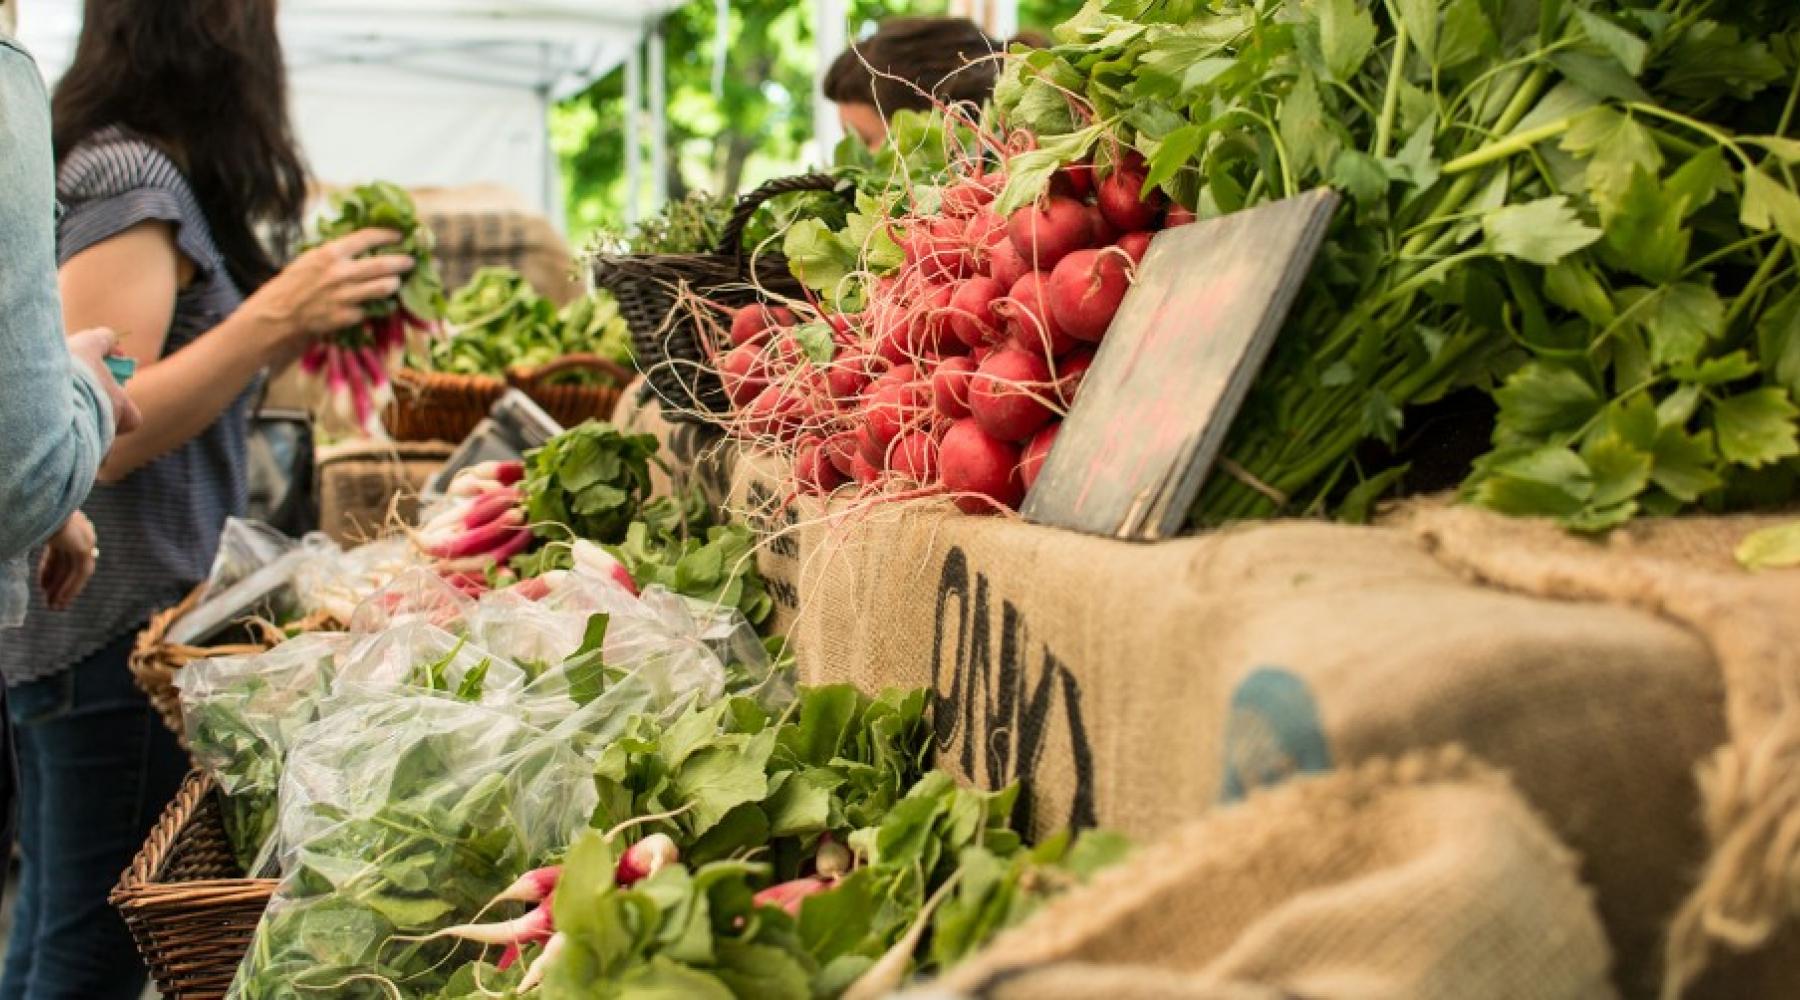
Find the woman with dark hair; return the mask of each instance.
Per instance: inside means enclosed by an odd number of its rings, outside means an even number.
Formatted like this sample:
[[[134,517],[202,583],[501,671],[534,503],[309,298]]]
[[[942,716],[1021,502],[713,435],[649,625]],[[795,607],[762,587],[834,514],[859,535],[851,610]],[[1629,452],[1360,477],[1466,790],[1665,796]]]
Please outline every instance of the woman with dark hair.
[[[929,111],[935,103],[981,103],[988,98],[996,82],[999,69],[997,55],[1005,47],[967,19],[952,17],[907,17],[885,20],[873,35],[842,53],[826,71],[822,86],[824,96],[838,105],[844,129],[876,149],[886,138],[888,119],[900,110]]]
[[[245,509],[248,412],[264,371],[290,362],[312,338],[355,323],[363,302],[393,294],[411,260],[403,255],[364,256],[399,237],[368,230],[307,253],[282,269],[258,232],[285,250],[298,227],[306,180],[289,124],[275,0],[89,0],[75,58],[52,98],[53,143],[57,161],[59,279],[65,328],[111,327],[139,366],[126,391],[143,415],[142,428],[113,445],[84,510],[107,554],[68,612],[55,613],[35,594],[25,626],[0,642],[0,664],[20,753],[22,880],[0,988],[0,1000],[134,1000],[143,988],[144,971],[126,929],[105,897],[183,777],[186,757],[129,678],[126,659],[135,635],[153,612],[175,602],[207,574],[225,518]]]

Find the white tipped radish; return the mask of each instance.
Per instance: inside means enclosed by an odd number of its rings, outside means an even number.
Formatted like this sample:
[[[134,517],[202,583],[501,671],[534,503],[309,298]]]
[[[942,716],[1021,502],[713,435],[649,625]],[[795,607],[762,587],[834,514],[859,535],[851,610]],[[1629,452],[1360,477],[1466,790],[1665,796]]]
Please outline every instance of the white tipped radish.
[[[443,559],[456,559],[483,554],[499,547],[511,540],[514,531],[520,528],[525,518],[524,511],[515,507],[503,511],[499,516],[477,528],[466,530],[449,540],[433,546],[427,550],[431,556]]]
[[[514,487],[499,487],[481,494],[468,507],[461,518],[462,527],[466,529],[478,528],[490,522],[518,505],[523,498],[521,491]]]
[[[852,861],[850,852],[844,845],[827,837],[821,843],[815,855],[815,869],[819,877],[830,879],[837,879],[849,873]]]
[[[923,934],[932,914],[961,876],[960,870],[950,876],[925,903],[905,934],[852,984],[841,996],[841,1000],[880,1000],[898,990],[904,981]]]
[[[793,916],[798,916],[801,905],[805,898],[829,890],[835,883],[834,879],[819,877],[803,877],[771,886],[756,893],[753,899],[754,905],[780,908]]]
[[[668,835],[659,832],[650,834],[621,853],[615,872],[615,882],[622,887],[628,887],[653,875],[667,865],[677,863],[680,856],[676,844]]]
[[[552,935],[545,943],[543,950],[528,968],[516,991],[521,994],[533,991],[541,984],[550,966],[557,958],[566,945],[566,936],[559,932]]]
[[[561,865],[538,868],[525,873],[489,901],[489,907],[505,902],[517,902],[538,903],[549,897],[554,890],[561,875]]]
[[[395,936],[393,940],[423,943],[446,938],[454,938],[489,945],[508,945],[543,940],[554,932],[552,913],[552,894],[539,903],[532,911],[518,918],[492,923],[471,923],[447,927],[423,936]]]

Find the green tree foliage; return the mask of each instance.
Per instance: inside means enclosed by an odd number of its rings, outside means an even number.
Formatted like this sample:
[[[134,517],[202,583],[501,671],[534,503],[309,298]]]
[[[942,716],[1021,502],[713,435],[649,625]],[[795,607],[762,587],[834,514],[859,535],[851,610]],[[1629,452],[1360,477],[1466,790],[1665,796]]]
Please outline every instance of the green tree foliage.
[[[813,34],[813,0],[730,0],[726,60],[720,91],[714,94],[716,17],[712,0],[692,0],[665,20],[669,157],[667,184],[672,199],[694,190],[735,194],[771,178],[802,172],[808,167],[805,145],[812,135],[812,102],[819,72]],[[620,227],[626,198],[624,72],[621,68],[553,110],[551,139],[563,165],[570,230],[578,242],[596,229]],[[850,0],[852,35],[861,36],[889,16],[944,13],[946,0]],[[1020,0],[1020,25],[1043,30],[1075,13],[1081,0]],[[649,158],[646,152],[644,187],[650,189]]]

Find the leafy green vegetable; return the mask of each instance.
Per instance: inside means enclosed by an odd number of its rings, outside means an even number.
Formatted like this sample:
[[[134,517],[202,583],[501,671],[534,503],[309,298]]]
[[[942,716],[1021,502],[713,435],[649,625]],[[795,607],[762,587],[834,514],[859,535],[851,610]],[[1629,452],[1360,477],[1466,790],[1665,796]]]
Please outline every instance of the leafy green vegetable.
[[[404,189],[387,182],[374,182],[332,195],[330,215],[316,222],[314,238],[302,247],[306,249],[370,228],[391,229],[403,237],[397,244],[378,248],[376,254],[409,254],[416,264],[406,275],[399,293],[394,297],[364,304],[365,316],[385,317],[401,309],[418,321],[430,323],[443,317],[446,306],[442,280],[435,266],[433,235],[419,220],[412,199]]]
[[[629,525],[623,542],[607,547],[640,586],[659,585],[685,596],[739,610],[753,624],[761,624],[772,613],[773,603],[756,563],[754,534],[744,525],[716,525],[704,529],[704,540],[641,521]]]
[[[1322,509],[1350,497],[1365,512],[1386,470],[1357,455],[1366,440],[1397,441],[1409,408],[1465,387],[1492,391],[1500,409],[1493,445],[1464,486],[1466,498],[1508,513],[1551,515],[1580,530],[1601,530],[1640,514],[1748,502],[1793,479],[1800,459],[1796,428],[1800,278],[1792,257],[1800,228],[1792,131],[1800,79],[1800,7],[1673,0],[1660,7],[1413,0],[1387,5],[1335,0],[1296,4],[1170,0],[1095,0],[1057,32],[1058,45],[1008,62],[995,96],[1006,125],[1035,134],[1037,151],[1014,158],[1003,202],[1018,205],[1040,193],[1056,165],[1094,148],[1104,171],[1115,140],[1146,157],[1150,184],[1208,217],[1333,185],[1347,198],[1308,282],[1224,449],[1237,473],[1212,476],[1192,513],[1199,524]]]
[[[630,333],[613,297],[603,290],[577,299],[559,313],[553,303],[537,294],[530,284],[510,267],[484,267],[450,299],[446,315],[450,325],[450,335],[432,341],[425,356],[411,359],[415,367],[446,373],[503,378],[510,367],[540,367],[570,354],[591,353],[625,365],[631,363]],[[605,380],[604,374],[573,368],[552,378],[554,383],[591,384]]]
[[[624,540],[628,526],[636,518],[651,489],[649,465],[659,447],[654,435],[625,433],[609,423],[592,421],[567,431],[527,454],[524,486],[529,520],[534,532],[550,541],[567,541],[569,535],[612,544]]]

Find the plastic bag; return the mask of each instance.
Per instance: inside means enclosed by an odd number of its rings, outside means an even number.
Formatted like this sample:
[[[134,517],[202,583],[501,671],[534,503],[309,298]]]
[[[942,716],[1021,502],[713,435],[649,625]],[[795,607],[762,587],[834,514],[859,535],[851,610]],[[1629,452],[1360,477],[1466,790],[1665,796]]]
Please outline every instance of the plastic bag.
[[[349,621],[350,631],[365,633],[381,632],[407,620],[423,620],[441,629],[453,630],[461,628],[465,618],[474,608],[474,601],[443,580],[438,574],[422,565],[402,571],[389,582],[371,594],[357,606]]]
[[[256,938],[227,995],[234,1000],[311,1000],[323,996],[361,1000],[390,1000],[395,995],[428,996],[442,988],[462,962],[450,960],[459,942],[417,940],[431,931],[475,919],[490,899],[525,871],[554,857],[588,819],[597,802],[589,764],[561,743],[505,711],[433,697],[389,695],[323,719],[304,730],[283,777],[280,816],[283,880],[259,924]]]
[[[465,702],[493,705],[511,704],[526,686],[526,673],[510,660],[489,651],[465,636],[453,635],[419,618],[411,618],[362,639],[342,657],[337,678],[346,695],[354,694],[353,689],[389,691],[406,686],[446,695]]]
[[[327,612],[339,622],[349,623],[359,605],[407,570],[422,565],[418,555],[403,538],[387,538],[344,550],[322,533],[311,533],[302,540],[292,577],[292,584],[298,602],[307,613]]]
[[[193,660],[175,675],[187,737],[195,763],[212,777],[222,793],[222,817],[227,837],[244,872],[254,876],[265,872],[283,764],[298,732],[319,717],[319,705],[332,688],[338,661],[349,649],[355,638],[343,633],[311,633],[295,638],[261,654]]]
[[[275,529],[260,522],[228,516],[221,533],[218,548],[205,585],[207,594],[218,594],[293,550],[299,543]]]

